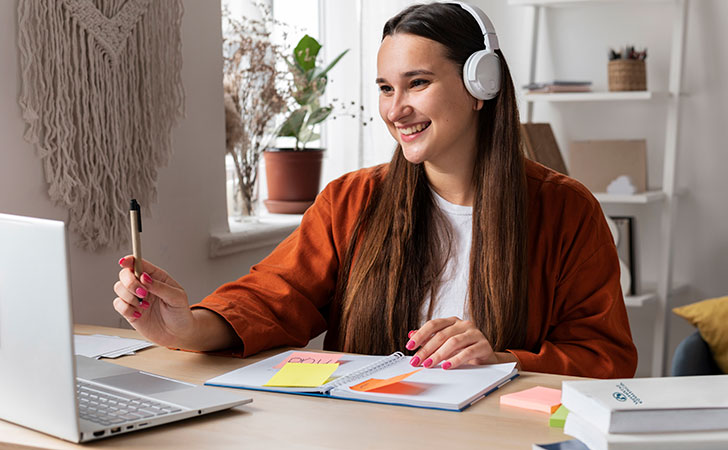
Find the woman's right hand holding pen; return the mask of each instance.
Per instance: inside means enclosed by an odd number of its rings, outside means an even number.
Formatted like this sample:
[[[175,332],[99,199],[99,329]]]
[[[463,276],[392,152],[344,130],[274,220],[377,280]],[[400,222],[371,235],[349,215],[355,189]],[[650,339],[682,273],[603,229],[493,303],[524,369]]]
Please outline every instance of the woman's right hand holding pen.
[[[194,330],[194,320],[188,305],[188,297],[183,288],[163,270],[142,259],[143,274],[137,279],[134,274],[134,256],[128,255],[118,261],[122,268],[119,274],[119,279],[114,286],[114,291],[118,297],[114,299],[113,306],[130,324],[146,338],[160,345],[176,347],[183,347],[182,343],[190,339],[186,336]]]
[[[241,342],[230,325],[216,313],[205,309],[190,310],[187,295],[182,286],[164,271],[145,260],[142,260],[142,274],[138,280],[134,274],[134,256],[128,255],[119,260],[120,267],[119,279],[114,285],[114,291],[118,297],[114,299],[113,306],[133,327],[147,339],[159,345],[190,350],[218,350],[242,345]]]

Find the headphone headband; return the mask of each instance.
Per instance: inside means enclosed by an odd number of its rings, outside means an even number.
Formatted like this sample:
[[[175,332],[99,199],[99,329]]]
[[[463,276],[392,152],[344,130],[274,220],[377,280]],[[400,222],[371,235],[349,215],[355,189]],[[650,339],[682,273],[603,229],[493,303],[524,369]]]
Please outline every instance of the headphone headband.
[[[478,24],[484,37],[485,50],[492,51],[500,49],[497,35],[494,27],[492,23],[485,13],[480,9],[459,1],[447,2],[456,4],[471,14]]]
[[[463,81],[466,89],[475,98],[481,100],[489,100],[495,98],[500,90],[501,82],[501,73],[500,60],[495,51],[499,49],[498,39],[493,24],[484,12],[477,7],[458,1],[447,1],[447,3],[459,6],[470,14],[477,22],[482,32],[485,48],[470,55],[463,65]]]

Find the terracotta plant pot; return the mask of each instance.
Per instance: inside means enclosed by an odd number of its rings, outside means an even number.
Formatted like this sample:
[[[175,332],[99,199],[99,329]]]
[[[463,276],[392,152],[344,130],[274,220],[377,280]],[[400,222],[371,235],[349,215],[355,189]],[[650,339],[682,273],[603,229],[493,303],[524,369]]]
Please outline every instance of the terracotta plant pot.
[[[266,150],[264,154],[268,192],[268,199],[264,200],[264,204],[270,213],[287,214],[302,214],[313,202],[319,192],[324,149],[309,149],[298,151],[291,149],[284,149],[272,148]]]

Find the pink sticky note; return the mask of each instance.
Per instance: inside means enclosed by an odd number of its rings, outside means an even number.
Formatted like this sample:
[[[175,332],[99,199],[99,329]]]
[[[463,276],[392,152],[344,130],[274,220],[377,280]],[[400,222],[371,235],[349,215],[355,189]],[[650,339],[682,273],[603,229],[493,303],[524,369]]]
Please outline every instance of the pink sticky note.
[[[541,386],[537,386],[532,388],[509,394],[500,396],[500,404],[548,413],[551,414],[557,410],[561,403],[561,390],[549,388]]]
[[[341,354],[321,353],[309,352],[294,352],[281,362],[273,367],[276,369],[280,369],[287,363],[322,364],[332,364],[337,362],[343,355]]]

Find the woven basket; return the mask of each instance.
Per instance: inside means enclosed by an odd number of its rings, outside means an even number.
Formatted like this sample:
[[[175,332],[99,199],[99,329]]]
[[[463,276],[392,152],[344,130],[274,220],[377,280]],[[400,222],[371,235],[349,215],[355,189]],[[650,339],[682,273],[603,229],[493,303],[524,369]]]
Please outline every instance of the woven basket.
[[[612,60],[608,62],[608,79],[609,91],[642,91],[646,90],[646,69],[644,60],[626,59],[620,59],[616,60]]]

